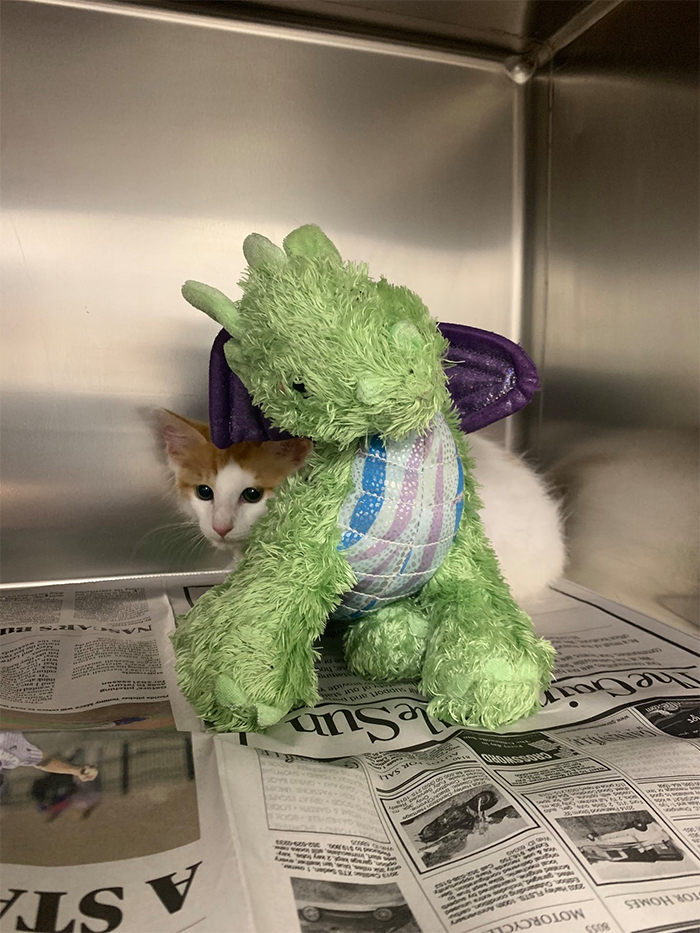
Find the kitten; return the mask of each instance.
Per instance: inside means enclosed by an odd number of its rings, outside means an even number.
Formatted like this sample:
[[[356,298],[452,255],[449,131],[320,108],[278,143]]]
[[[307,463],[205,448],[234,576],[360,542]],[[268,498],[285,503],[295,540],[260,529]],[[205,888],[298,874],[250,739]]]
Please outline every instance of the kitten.
[[[540,476],[525,462],[496,443],[477,434],[469,435],[470,452],[475,464],[474,475],[480,487],[478,491],[484,506],[480,513],[484,527],[498,557],[502,572],[517,602],[530,601],[542,596],[547,586],[562,575],[566,560],[562,515],[559,505]]]
[[[157,414],[182,511],[197,522],[202,532],[215,547],[230,551],[234,564],[254,523],[265,511],[267,499],[274,494],[274,488],[303,464],[313,445],[306,439],[264,443],[242,442],[222,451],[211,444],[208,426],[161,409]],[[475,464],[474,471],[484,507],[480,513],[486,532],[497,554],[503,574],[517,601],[532,600],[542,595],[548,585],[562,575],[566,557],[560,508],[542,479],[525,462],[486,437],[475,434],[469,436],[470,452]]]
[[[195,522],[212,545],[230,553],[233,565],[239,559],[246,539],[253,525],[266,511],[268,499],[273,496],[275,487],[302,466],[312,448],[311,441],[299,438],[282,441],[242,442],[221,451],[211,442],[208,424],[189,419],[162,408],[155,413],[175,483],[175,490],[181,511]]]

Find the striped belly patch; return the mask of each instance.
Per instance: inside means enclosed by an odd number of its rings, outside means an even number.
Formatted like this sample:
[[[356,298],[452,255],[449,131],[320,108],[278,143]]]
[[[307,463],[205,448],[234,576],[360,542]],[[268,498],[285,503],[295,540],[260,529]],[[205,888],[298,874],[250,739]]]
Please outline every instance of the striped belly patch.
[[[443,415],[437,415],[427,433],[412,435],[400,442],[371,438],[358,450],[353,467],[354,489],[342,506],[339,515],[341,538],[339,547],[357,576],[357,584],[344,597],[332,617],[338,619],[357,618],[418,590],[430,579],[444,559],[456,535],[463,508],[464,487],[462,466],[454,439]]]

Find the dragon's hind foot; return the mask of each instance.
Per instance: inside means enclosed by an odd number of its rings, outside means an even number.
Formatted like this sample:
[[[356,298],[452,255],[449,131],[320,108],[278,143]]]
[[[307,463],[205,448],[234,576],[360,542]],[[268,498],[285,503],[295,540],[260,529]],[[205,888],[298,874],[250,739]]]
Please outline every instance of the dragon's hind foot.
[[[534,634],[526,650],[504,650],[503,646],[490,646],[477,642],[470,644],[469,639],[437,640],[437,644],[432,643],[426,655],[421,686],[424,693],[432,698],[427,710],[431,715],[441,720],[463,725],[494,729],[535,713],[540,706],[539,699],[540,691],[549,684],[549,671],[553,656],[553,650],[547,641],[537,638]]]
[[[406,599],[390,604],[352,623],[345,638],[345,654],[349,667],[357,674],[372,680],[390,682],[419,679],[431,626],[428,617],[420,611],[412,600]]]

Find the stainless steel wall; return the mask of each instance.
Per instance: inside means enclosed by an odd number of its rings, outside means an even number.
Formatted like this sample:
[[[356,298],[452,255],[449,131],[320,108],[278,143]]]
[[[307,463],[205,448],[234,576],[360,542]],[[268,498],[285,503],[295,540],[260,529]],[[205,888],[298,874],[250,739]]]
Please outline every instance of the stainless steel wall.
[[[568,574],[574,580],[657,616],[697,618],[698,564],[698,295],[698,6],[694,2],[625,2],[554,58],[552,72],[538,77],[532,90],[534,126],[536,249],[532,340],[544,380],[538,423],[531,418],[531,441],[567,491],[571,559]]]
[[[418,290],[436,316],[518,335],[520,232],[514,130],[521,92],[498,66],[468,67],[447,56],[419,57],[299,40],[299,35],[151,14],[142,17],[13,0],[2,2],[3,92],[2,569],[4,582],[155,572],[213,565],[208,555],[178,557],[178,546],[153,528],[172,520],[151,436],[138,411],[145,406],[162,405],[191,416],[206,416],[207,355],[216,327],[180,300],[179,285],[192,276],[236,293],[242,236],[254,229],[278,239],[298,223],[313,221],[325,227],[345,255],[368,260],[373,269]]]

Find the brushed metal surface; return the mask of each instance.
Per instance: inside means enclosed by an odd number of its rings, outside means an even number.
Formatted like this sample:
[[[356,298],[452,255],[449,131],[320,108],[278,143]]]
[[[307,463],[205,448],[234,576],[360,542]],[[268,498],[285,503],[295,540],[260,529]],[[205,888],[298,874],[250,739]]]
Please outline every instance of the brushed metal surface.
[[[698,374],[699,370],[698,179],[698,48],[697,3],[624,3],[553,59],[552,86],[540,76],[530,91],[541,137],[534,149],[538,159],[533,216],[538,222],[531,338],[542,372],[541,423],[534,426],[530,438],[568,492],[571,579],[653,615],[696,617],[698,582]],[[549,151],[543,142],[550,128]]]
[[[384,37],[396,41],[472,51],[480,50],[482,54],[518,54],[544,43],[570,20],[601,0],[457,0],[327,0],[238,0],[234,3],[223,3],[218,0],[141,0],[145,5],[165,9],[185,9],[207,15],[285,23],[297,27]]]
[[[145,406],[163,405],[196,418],[206,415],[207,354],[217,327],[181,301],[179,287],[184,278],[200,278],[235,294],[244,235],[255,229],[277,239],[301,222],[323,224],[345,255],[367,260],[375,271],[418,290],[436,316],[513,334],[516,258],[513,202],[513,122],[519,90],[503,72],[303,42],[167,20],[8,0],[2,4],[3,82],[2,572],[5,583],[194,569],[216,564],[209,555],[177,554],[187,545],[153,529],[173,520],[150,432],[138,412]]]

